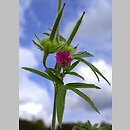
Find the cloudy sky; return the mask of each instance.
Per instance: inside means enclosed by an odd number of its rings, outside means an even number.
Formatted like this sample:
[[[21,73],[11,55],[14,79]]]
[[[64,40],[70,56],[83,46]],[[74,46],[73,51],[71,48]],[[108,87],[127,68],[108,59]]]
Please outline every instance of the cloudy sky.
[[[57,7],[57,0],[20,0],[19,3],[19,116],[26,119],[30,120],[35,119],[43,119],[47,126],[51,123],[51,118],[53,99],[53,88],[52,83],[38,76],[32,74],[21,69],[22,66],[31,67],[39,70],[44,72],[44,68],[42,66],[42,58],[43,54],[33,45],[32,40],[33,39],[35,40],[34,36],[34,32],[38,34],[41,39],[46,37],[41,33],[48,32],[48,28],[52,27],[55,18]],[[86,13],[80,28],[72,44],[75,45],[79,44],[78,51],[88,51],[96,56],[88,59],[91,63],[97,67],[107,78],[111,83],[112,81],[112,25],[111,21],[112,17],[112,4],[111,0],[64,0],[67,4],[65,8],[64,15],[62,19],[60,32],[66,38],[68,37],[75,23],[80,16],[83,11],[87,12]],[[66,99],[65,110],[63,122],[68,122],[85,121],[89,120],[93,123],[104,121],[108,122],[112,122],[112,89],[103,79],[98,83],[95,76],[88,67],[83,64],[79,64],[79,65],[75,70],[85,77],[85,82],[90,83],[94,83],[98,85],[103,89],[99,90],[90,90],[82,89],[82,91],[90,96],[99,109],[101,114],[97,114],[86,102],[76,95],[74,93],[68,92]],[[80,81],[79,79],[67,76],[65,79],[65,82]],[[51,67],[55,61],[55,57],[51,56],[48,60],[47,64]]]

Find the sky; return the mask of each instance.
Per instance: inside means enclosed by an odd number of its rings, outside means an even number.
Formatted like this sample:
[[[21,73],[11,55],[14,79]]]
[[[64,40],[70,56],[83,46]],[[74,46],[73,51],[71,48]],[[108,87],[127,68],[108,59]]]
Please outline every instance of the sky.
[[[38,76],[31,73],[25,71],[20,68],[24,66],[33,68],[41,71],[45,71],[42,65],[42,59],[43,53],[36,48],[32,43],[32,39],[36,40],[34,36],[34,31],[41,39],[45,38],[44,32],[48,32],[48,28],[52,27],[56,14],[57,8],[57,4],[58,0],[19,0],[19,117],[29,120],[36,119],[43,119],[46,125],[50,125],[52,116],[53,96],[53,86],[51,82]],[[63,16],[61,23],[60,32],[65,38],[67,38],[76,22],[84,11],[86,12],[81,25],[72,43],[75,47],[78,43],[79,45],[77,51],[87,51],[94,55],[94,57],[87,59],[89,61],[99,69],[110,82],[112,84],[112,4],[111,0],[63,0],[66,4],[65,10]],[[75,70],[80,74],[85,77],[85,83],[93,83],[101,87],[101,90],[89,90],[83,89],[81,90],[91,98],[99,109],[101,114],[96,113],[91,107],[91,106],[78,96],[70,91],[68,91],[66,99],[64,116],[63,118],[63,122],[70,122],[85,121],[89,120],[93,123],[95,123],[104,121],[112,124],[112,86],[111,87],[101,78],[100,82],[98,82],[95,76],[87,66],[83,64],[79,64],[79,65]],[[80,81],[82,81],[77,78],[69,76],[65,77],[65,83]],[[55,60],[55,56],[49,56],[47,63],[48,66],[53,67]]]

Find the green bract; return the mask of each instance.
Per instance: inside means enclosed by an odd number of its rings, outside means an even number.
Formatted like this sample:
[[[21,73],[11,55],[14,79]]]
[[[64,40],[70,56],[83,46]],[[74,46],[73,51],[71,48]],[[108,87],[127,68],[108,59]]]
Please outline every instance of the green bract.
[[[58,47],[58,42],[56,40],[52,41],[49,40],[51,39],[43,39],[43,41],[42,39],[40,43],[41,45],[41,46],[45,48],[45,50],[48,54],[51,53],[55,53],[56,51],[57,45]]]

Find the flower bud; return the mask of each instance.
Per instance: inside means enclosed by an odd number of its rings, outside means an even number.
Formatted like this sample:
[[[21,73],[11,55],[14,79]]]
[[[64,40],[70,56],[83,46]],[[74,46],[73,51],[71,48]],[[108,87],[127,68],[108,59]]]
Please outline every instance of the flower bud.
[[[56,52],[56,48],[58,45],[59,44],[55,41],[50,41],[50,39],[43,39],[40,44],[44,47],[47,53],[55,53]]]

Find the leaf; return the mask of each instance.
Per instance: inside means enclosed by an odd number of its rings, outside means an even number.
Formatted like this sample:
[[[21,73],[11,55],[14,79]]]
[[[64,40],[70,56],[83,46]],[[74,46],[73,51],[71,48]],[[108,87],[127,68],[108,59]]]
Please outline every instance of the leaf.
[[[47,69],[44,71],[50,76],[53,81],[61,85],[63,85],[64,84],[62,80],[54,74],[51,70]]]
[[[36,43],[34,40],[32,40],[35,45],[42,51],[45,51],[45,48],[41,46],[41,45]]]
[[[92,57],[94,56],[86,51],[83,52],[81,52],[71,55],[73,59],[77,57],[82,58],[88,57]]]
[[[58,121],[61,128],[62,122],[62,120],[64,111],[65,101],[66,93],[66,89],[62,86],[60,86],[58,90],[57,97],[57,113]]]
[[[92,67],[88,65],[91,69],[97,78],[99,82],[100,81],[98,76],[96,72],[93,68],[94,67]],[[77,56],[75,59],[79,60],[79,61],[84,63],[83,60],[85,61],[85,60],[81,58],[77,58]]]
[[[81,97],[89,103],[94,110],[100,114],[97,108],[91,99],[86,95],[77,89],[73,87],[68,88],[71,90]]]
[[[103,75],[96,67],[87,61],[83,59],[80,58],[80,61],[86,64],[91,68],[94,73],[96,72],[97,73],[110,85],[112,85],[110,83]]]
[[[21,68],[23,69],[33,73],[45,78],[51,80],[51,78],[46,74],[37,70],[31,68],[23,67]]]
[[[76,76],[84,80],[85,80],[82,76],[75,72],[67,72],[64,74],[69,74],[75,76]]]
[[[76,82],[78,83],[69,83],[64,86],[67,87],[69,90],[70,87],[79,88],[90,88],[101,89],[101,88],[93,84],[80,83]]]
[[[80,61],[77,61],[75,62],[71,65],[67,71],[68,72],[69,72],[75,68]]]
[[[37,39],[40,44],[41,42],[41,41],[39,37],[38,37],[36,33],[34,33],[34,34]]]
[[[78,126],[75,127],[79,130],[86,130],[86,128]]]
[[[82,15],[76,24],[73,30],[72,31],[72,32],[69,37],[66,43],[68,45],[70,45],[74,37],[77,32],[82,21],[83,17],[85,13],[84,11]]]
[[[45,32],[46,33],[42,33],[48,36],[50,36],[50,34]]]
[[[95,130],[98,129],[98,123],[97,123],[93,125],[93,129]]]
[[[62,16],[65,5],[65,3],[62,8],[59,12],[57,16],[54,24],[50,35],[50,40],[53,40],[55,36],[55,34],[57,30]]]
[[[92,126],[89,120],[88,121],[86,124],[90,130],[91,128],[92,130]]]

